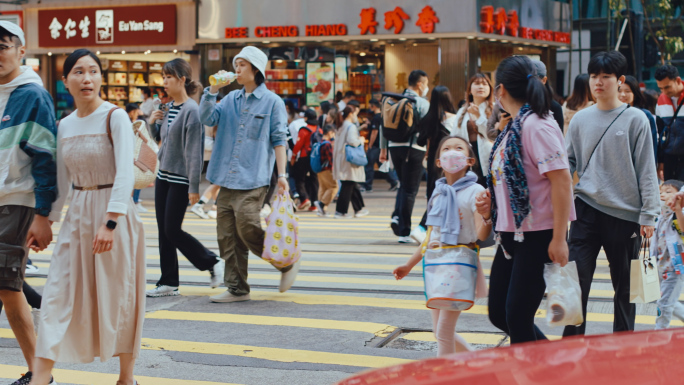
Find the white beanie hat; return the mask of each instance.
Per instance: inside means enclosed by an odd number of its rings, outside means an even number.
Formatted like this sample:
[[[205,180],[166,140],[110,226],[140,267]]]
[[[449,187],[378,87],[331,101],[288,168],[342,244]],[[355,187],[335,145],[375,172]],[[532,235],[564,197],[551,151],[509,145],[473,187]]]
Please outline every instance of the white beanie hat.
[[[0,20],[0,27],[3,28],[13,35],[17,36],[19,39],[23,47],[25,44],[25,39],[23,30],[16,24],[12,22],[6,20],[2,20],[1,22]]]
[[[247,46],[242,49],[240,53],[234,57],[233,62],[233,66],[236,67],[236,60],[239,58],[246,60],[252,64],[265,76],[265,71],[268,58],[265,53],[258,48],[253,46]]]

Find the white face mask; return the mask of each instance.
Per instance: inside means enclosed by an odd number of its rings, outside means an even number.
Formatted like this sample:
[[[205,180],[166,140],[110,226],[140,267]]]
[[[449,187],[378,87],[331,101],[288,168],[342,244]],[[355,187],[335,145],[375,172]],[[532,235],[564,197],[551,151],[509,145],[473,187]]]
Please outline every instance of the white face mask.
[[[425,98],[428,94],[429,90],[429,86],[426,86],[426,87],[423,92],[422,94],[422,98],[423,97]]]

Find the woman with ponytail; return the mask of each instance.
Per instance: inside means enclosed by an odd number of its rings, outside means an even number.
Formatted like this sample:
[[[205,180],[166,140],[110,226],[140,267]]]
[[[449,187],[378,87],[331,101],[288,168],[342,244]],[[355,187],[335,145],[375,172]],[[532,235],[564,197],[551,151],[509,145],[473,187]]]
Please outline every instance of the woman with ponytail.
[[[333,151],[333,179],[341,182],[335,215],[334,218],[346,218],[350,202],[355,212],[354,216],[359,217],[364,216],[369,214],[368,210],[364,208],[364,204],[358,184],[359,183],[365,182],[365,171],[363,166],[357,166],[346,160],[346,145],[354,147],[363,146],[365,139],[359,135],[359,131],[353,121],[356,120],[359,109],[352,106],[346,106],[343,110],[337,117],[337,122],[338,130],[334,137],[336,138]]]
[[[184,59],[175,59],[163,65],[164,88],[173,100],[166,105],[165,111],[157,110],[151,114],[150,125],[162,121],[160,131],[162,142],[158,156],[160,164],[155,187],[155,207],[158,226],[161,275],[156,287],[147,291],[147,297],[179,296],[179,284],[178,249],[199,270],[208,272],[211,287],[216,288],[221,284],[224,270],[217,255],[209,250],[191,235],[181,229],[188,202],[193,205],[199,201],[199,187],[203,165],[204,145],[204,128],[200,121],[198,104],[191,98],[201,87],[198,82],[191,80],[191,67]]]
[[[547,339],[534,324],[535,314],[544,295],[546,285],[543,278],[544,264],[553,262],[565,265],[568,261],[568,247],[566,239],[568,221],[575,219],[572,197],[572,181],[562,133],[550,112],[551,96],[539,77],[530,59],[521,55],[504,59],[497,68],[495,95],[499,108],[509,112],[514,118],[497,139],[493,147],[487,179],[489,190],[478,196],[477,207],[483,218],[493,221],[499,244],[490,273],[489,317],[492,323],[511,337],[511,344]]]

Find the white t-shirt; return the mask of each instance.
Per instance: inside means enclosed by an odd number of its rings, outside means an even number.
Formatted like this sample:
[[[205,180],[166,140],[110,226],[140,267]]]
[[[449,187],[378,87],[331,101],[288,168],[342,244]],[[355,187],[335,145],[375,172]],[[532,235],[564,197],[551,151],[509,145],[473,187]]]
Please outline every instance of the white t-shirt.
[[[474,218],[477,212],[475,204],[477,195],[485,190],[480,184],[475,184],[460,191],[457,196],[460,221],[460,230],[458,240],[458,244],[468,244],[476,242],[478,239],[477,230],[475,226]],[[428,242],[428,248],[434,245],[439,245],[441,233],[437,227],[433,227]],[[433,204],[437,204],[439,199],[443,198],[437,194]]]
[[[340,100],[337,105],[338,105],[338,109],[340,113],[343,111],[347,104],[344,100]]]

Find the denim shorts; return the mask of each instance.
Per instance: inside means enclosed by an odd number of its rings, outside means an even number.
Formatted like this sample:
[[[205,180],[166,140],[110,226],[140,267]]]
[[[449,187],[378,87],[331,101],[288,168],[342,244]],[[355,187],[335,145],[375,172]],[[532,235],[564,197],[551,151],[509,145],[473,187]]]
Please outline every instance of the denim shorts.
[[[25,278],[25,270],[28,258],[28,248],[26,248],[26,238],[34,216],[34,209],[29,207],[12,205],[0,206],[0,290],[7,290],[20,292]]]

